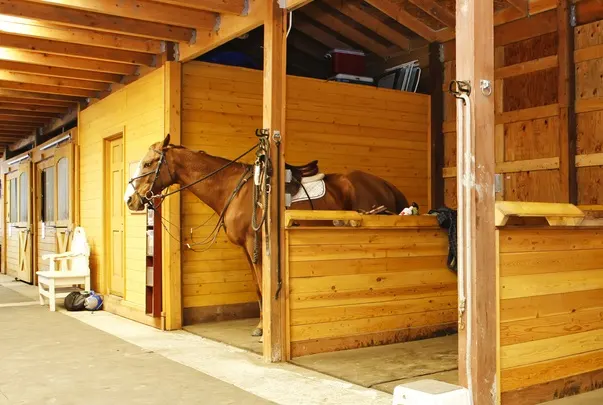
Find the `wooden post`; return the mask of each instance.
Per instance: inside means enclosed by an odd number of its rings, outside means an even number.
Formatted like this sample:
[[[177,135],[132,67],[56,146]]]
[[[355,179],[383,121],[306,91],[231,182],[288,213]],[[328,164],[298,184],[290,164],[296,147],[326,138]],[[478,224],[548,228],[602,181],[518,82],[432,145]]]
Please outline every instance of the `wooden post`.
[[[286,98],[286,44],[287,10],[280,8],[278,0],[267,0],[264,28],[263,129],[269,129],[270,143],[270,155],[273,167],[269,200],[269,243],[270,249],[269,256],[266,247],[264,234],[262,295],[263,307],[263,350],[264,360],[268,362],[277,362],[286,359],[285,302],[287,292],[285,287],[279,288],[279,272],[283,277],[285,268],[284,227],[284,156]],[[280,133],[280,147],[276,140]],[[278,298],[274,297],[280,289]]]
[[[560,168],[559,168],[561,191],[563,198],[563,202],[577,204],[577,186],[575,160],[576,150],[575,92],[574,47],[574,30],[570,23],[570,7],[569,0],[560,0],[557,9],[558,31],[558,63],[559,67],[558,82],[558,94],[560,129],[559,133],[560,151]]]
[[[466,281],[465,294],[460,294],[459,300],[466,296],[466,307],[459,320],[459,369],[460,383],[470,389],[474,404],[484,405],[495,404],[498,396],[497,357],[496,352],[497,324],[496,304],[497,296],[496,284],[495,191],[494,187],[495,157],[494,144],[495,136],[494,49],[493,0],[457,0],[456,49],[456,80],[469,82],[471,86],[470,101],[471,120],[463,113],[464,107],[457,110],[457,121],[464,120],[470,131],[468,139],[464,139],[463,130],[457,129],[459,161],[457,171],[459,202],[458,232],[459,236],[459,274],[464,273],[460,281]],[[481,80],[487,80],[488,88],[480,89]],[[469,165],[469,173],[465,169],[464,164]],[[462,195],[468,197],[461,202]]]
[[[431,138],[429,155],[431,179],[430,188],[430,201],[431,206],[427,209],[436,209],[443,206],[444,202],[444,180],[442,174],[442,170],[444,166],[444,148],[443,125],[444,104],[443,81],[444,68],[442,44],[436,42],[430,44],[429,50],[430,54],[430,62],[429,66],[431,83]]]

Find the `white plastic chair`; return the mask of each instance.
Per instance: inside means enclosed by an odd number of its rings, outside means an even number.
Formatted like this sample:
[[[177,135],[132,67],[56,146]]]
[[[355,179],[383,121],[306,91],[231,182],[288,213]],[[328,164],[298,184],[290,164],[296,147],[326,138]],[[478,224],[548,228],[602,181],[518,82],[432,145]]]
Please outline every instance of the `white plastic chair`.
[[[76,227],[73,234],[70,251],[58,254],[49,254],[41,256],[43,260],[50,260],[50,267],[49,271],[39,271],[36,273],[38,277],[39,295],[40,305],[45,305],[44,297],[47,297],[49,301],[50,311],[56,311],[56,298],[65,298],[70,292],[57,292],[57,287],[63,289],[68,287],[71,291],[73,285],[84,285],[85,291],[90,291],[90,270],[89,263],[90,249],[83,227]],[[48,289],[44,290],[45,285]]]

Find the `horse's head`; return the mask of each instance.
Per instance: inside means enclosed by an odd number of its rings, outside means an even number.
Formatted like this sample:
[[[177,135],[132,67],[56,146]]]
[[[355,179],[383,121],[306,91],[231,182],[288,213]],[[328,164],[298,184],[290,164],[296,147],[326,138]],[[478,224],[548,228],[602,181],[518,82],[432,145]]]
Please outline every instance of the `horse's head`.
[[[166,159],[170,138],[169,133],[162,142],[158,142],[151,145],[144,157],[140,161],[136,170],[129,182],[125,193],[124,200],[131,211],[142,211],[147,204],[151,203],[150,199],[174,183],[174,179],[170,171],[169,164]]]

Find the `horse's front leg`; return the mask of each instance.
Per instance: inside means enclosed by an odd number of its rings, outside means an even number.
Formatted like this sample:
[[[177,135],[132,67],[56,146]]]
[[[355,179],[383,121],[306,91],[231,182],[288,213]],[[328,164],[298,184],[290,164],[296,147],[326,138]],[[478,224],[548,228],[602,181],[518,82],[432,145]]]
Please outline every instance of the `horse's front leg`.
[[[258,264],[253,264],[252,260],[253,250],[253,242],[247,244],[246,254],[249,264],[251,268],[253,277],[256,284],[256,292],[258,297],[258,301],[260,313],[260,317],[259,322],[256,328],[252,331],[252,336],[263,336],[262,295],[262,271],[261,256],[258,260]]]

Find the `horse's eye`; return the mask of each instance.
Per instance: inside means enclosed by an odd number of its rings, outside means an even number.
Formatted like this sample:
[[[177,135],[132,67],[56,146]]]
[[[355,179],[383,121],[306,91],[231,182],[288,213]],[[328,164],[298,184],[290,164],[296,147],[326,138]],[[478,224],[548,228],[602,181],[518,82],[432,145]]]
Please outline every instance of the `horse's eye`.
[[[144,164],[143,167],[146,168],[150,167],[152,165],[150,164],[152,163],[148,162]]]

